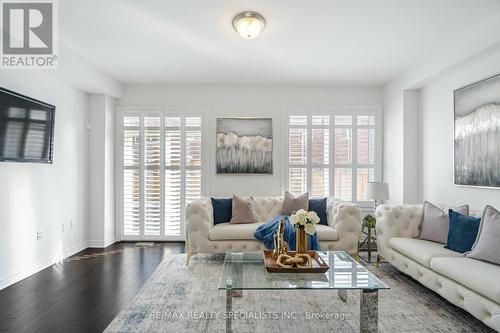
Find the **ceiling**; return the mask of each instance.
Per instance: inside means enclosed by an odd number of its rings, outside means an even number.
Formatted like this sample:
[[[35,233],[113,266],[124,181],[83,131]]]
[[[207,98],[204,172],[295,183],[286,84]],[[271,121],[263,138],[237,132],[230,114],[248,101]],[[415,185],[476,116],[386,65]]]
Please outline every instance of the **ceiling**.
[[[125,83],[208,84],[382,84],[406,70],[423,62],[456,38],[500,13],[500,0],[336,0],[165,0],[59,0],[59,35],[62,41],[82,56],[115,78]],[[258,11],[267,19],[267,26],[261,36],[252,40],[242,39],[232,28],[231,21],[236,14],[245,10]]]

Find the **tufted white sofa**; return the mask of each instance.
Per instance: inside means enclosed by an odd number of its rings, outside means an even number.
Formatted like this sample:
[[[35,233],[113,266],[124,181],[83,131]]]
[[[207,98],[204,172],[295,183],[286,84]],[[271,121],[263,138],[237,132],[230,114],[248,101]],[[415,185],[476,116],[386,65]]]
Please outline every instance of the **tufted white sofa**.
[[[443,244],[418,239],[423,211],[422,205],[406,205],[400,206],[382,205],[377,208],[376,214],[377,218],[376,230],[379,254],[398,269],[439,294],[452,303],[464,309],[494,329],[500,331],[500,266],[462,256],[462,254],[445,249]],[[470,215],[479,215],[473,211]]]
[[[188,205],[186,209],[186,218],[187,222],[186,229],[187,264],[192,255],[199,253],[223,253],[228,250],[241,251],[252,251],[264,249],[264,245],[253,237],[254,233],[257,227],[272,218],[280,214],[283,206],[283,197],[255,197],[255,212],[258,223],[238,224],[221,223],[214,226],[213,219],[213,210],[210,198],[203,198]],[[357,205],[329,198],[327,202],[327,213],[328,225],[317,225],[317,231],[321,250],[342,250],[356,256],[361,232],[360,211]]]

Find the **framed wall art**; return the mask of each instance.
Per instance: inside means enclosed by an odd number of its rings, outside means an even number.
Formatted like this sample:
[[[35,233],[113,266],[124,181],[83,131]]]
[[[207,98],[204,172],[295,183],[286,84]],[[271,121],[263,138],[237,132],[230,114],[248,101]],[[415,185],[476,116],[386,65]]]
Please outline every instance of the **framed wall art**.
[[[273,152],[272,118],[218,118],[216,131],[217,135],[216,152],[216,169],[218,174],[273,174],[273,162],[272,158]]]

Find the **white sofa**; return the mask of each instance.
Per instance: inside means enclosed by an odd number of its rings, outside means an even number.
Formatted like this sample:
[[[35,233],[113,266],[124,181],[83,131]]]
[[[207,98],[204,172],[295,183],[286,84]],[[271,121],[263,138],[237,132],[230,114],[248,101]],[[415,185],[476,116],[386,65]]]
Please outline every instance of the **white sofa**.
[[[382,205],[376,210],[377,222],[376,226],[378,251],[380,255],[398,269],[440,295],[455,305],[464,309],[492,328],[500,331],[500,266],[477,260],[464,257],[462,254],[445,249],[443,244],[418,239],[423,211],[422,205],[406,205],[400,206]]]
[[[228,250],[241,251],[250,251],[261,250],[265,248],[262,243],[254,238],[254,233],[257,227],[272,218],[280,214],[283,206],[283,197],[255,197],[255,211],[258,223],[242,224],[234,224],[224,223],[213,225],[213,210],[210,198],[203,198],[188,205],[186,209],[186,233],[187,265],[191,256],[197,253],[223,253]],[[361,232],[360,211],[357,205],[330,198],[327,202],[327,212],[328,226],[319,224],[317,229],[321,250],[342,250],[356,256]]]

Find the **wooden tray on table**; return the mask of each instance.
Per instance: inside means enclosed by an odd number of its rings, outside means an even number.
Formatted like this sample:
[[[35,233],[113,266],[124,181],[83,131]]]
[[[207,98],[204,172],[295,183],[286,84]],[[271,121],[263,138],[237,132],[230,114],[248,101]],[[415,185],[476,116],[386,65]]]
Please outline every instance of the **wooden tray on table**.
[[[281,267],[277,265],[276,260],[272,258],[273,251],[265,250],[263,252],[264,258],[264,262],[266,270],[271,273],[323,273],[329,270],[328,264],[324,261],[316,251],[306,251],[311,256],[312,260],[312,267],[303,268],[295,267]],[[295,256],[295,251],[288,251],[287,255],[291,256]]]

